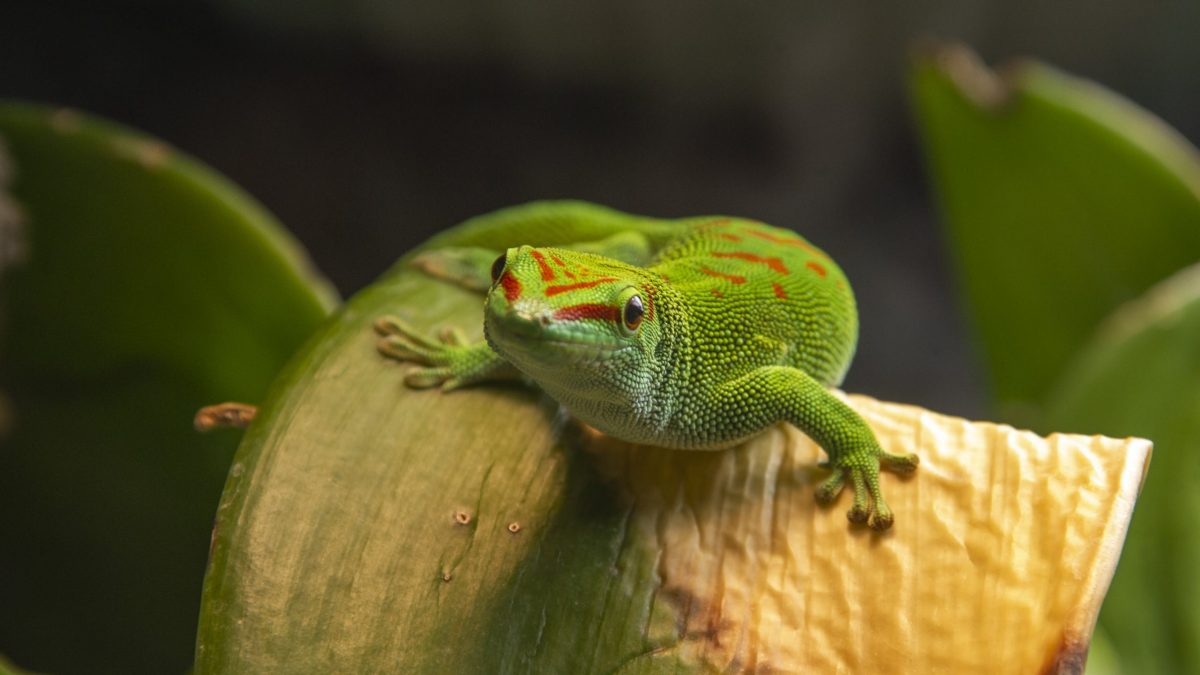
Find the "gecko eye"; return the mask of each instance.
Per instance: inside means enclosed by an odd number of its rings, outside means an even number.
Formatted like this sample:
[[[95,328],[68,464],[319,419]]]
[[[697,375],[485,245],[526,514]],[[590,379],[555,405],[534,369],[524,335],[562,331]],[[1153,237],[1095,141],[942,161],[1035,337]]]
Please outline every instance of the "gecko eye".
[[[624,328],[631,333],[635,332],[642,322],[644,314],[644,306],[640,296],[635,294],[630,297],[626,302],[622,311],[622,320]]]
[[[502,253],[493,263],[491,269],[491,278],[494,283],[498,281],[506,266],[506,253]]]

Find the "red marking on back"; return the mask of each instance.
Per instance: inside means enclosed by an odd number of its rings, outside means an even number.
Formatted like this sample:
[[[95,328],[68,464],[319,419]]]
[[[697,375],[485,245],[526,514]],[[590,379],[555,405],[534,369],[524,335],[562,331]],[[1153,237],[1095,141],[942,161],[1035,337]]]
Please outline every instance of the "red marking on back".
[[[789,233],[789,235],[779,236],[766,232],[755,229],[747,228],[742,231],[747,235],[768,241],[776,244],[801,248],[813,255],[824,258],[828,258],[828,256],[802,239],[797,235]]]
[[[608,283],[617,281],[617,279],[612,277],[603,277],[588,281],[562,285],[548,286],[544,289],[544,294],[548,297],[571,291],[593,287],[603,283]]]
[[[701,224],[696,227],[699,229],[711,229],[724,227],[730,225],[731,219],[727,217],[722,217]]]
[[[554,272],[547,262],[543,254],[538,250],[531,251],[531,255],[534,259],[540,268],[543,281],[551,281],[555,279],[555,275]]]
[[[521,291],[521,283],[506,269],[499,279],[499,284],[503,287],[506,300],[510,303],[520,297]]]
[[[814,261],[806,261],[806,267],[816,273],[823,278],[826,276],[827,272],[823,266],[819,264]]]
[[[743,241],[741,237],[737,235],[729,233],[722,232],[720,233],[716,233],[716,236],[725,240],[733,242],[738,242]]]
[[[776,296],[780,299],[787,300],[787,295],[785,290],[778,282],[773,282],[772,285],[773,290]]]
[[[585,303],[563,307],[555,311],[553,315],[554,320],[569,321],[584,319],[598,319],[612,321],[618,321],[621,317],[620,311],[617,307],[601,304]]]
[[[704,274],[724,279],[734,284],[744,284],[747,279],[743,276],[723,273],[703,266],[700,270]]]
[[[772,270],[781,274],[789,274],[789,271],[779,257],[765,257],[746,252],[714,252],[710,255],[720,258],[734,258],[768,265]]]

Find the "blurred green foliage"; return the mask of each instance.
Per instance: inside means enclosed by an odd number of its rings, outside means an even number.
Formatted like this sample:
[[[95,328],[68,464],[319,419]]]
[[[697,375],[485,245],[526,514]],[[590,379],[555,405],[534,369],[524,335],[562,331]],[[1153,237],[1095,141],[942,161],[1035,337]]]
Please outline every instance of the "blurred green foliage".
[[[1200,268],[1183,269],[1200,261],[1200,167],[1194,147],[1159,120],[1107,90],[1036,63],[1022,63],[999,76],[985,69],[967,49],[951,47],[922,54],[913,71],[911,89],[958,274],[990,376],[998,416],[1012,422],[1049,430],[1151,438],[1155,444],[1153,460],[1101,621],[1122,673],[1200,673],[1200,542],[1194,529],[1200,513]]]
[[[333,300],[323,283],[309,276],[299,250],[262,208],[220,177],[154,139],[69,111],[11,103],[0,106],[0,134],[9,181],[0,227],[3,325],[0,377],[6,423],[0,424],[0,528],[7,544],[0,551],[1,652],[25,667],[56,672],[185,672],[192,660],[200,591],[214,511],[237,440],[234,434],[197,435],[191,417],[200,406],[228,399],[257,402],[287,358],[327,314]]]
[[[1064,429],[1079,429],[1115,436],[1135,435],[1155,440],[1154,457],[1137,506],[1118,573],[1108,595],[1101,619],[1130,673],[1195,673],[1200,667],[1200,541],[1195,528],[1200,509],[1200,355],[1200,265],[1194,265],[1151,290],[1144,297],[1121,308],[1105,325],[1073,364],[1047,408],[1047,422]]]
[[[914,71],[912,85],[928,151],[929,167],[937,188],[958,273],[991,378],[994,400],[1006,417],[1031,413],[1024,423],[1037,425],[1036,413],[1069,362],[1091,336],[1099,322],[1121,302],[1134,299],[1153,284],[1200,257],[1200,172],[1187,142],[1158,120],[1107,90],[1036,63],[1025,63],[1008,71],[1003,79],[981,67],[965,49],[946,49],[923,59]]]

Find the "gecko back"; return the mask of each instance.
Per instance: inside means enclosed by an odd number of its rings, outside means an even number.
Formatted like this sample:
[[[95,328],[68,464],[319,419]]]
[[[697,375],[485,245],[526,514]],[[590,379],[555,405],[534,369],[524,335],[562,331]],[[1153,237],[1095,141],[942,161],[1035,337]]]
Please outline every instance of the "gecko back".
[[[724,363],[739,370],[764,365],[789,365],[800,369],[828,387],[840,384],[851,363],[857,340],[858,326],[854,295],[841,269],[829,256],[790,230],[772,227],[756,221],[724,217],[697,221],[658,253],[651,269],[667,279],[693,305],[692,315],[706,317],[690,326],[700,361]]]

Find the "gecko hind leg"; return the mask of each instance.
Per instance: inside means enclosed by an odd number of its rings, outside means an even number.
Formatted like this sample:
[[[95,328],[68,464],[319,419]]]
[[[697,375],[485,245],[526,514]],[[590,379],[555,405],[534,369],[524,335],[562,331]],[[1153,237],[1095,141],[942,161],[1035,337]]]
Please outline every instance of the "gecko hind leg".
[[[723,426],[761,428],[782,419],[796,426],[824,449],[829,458],[824,466],[832,471],[831,476],[816,487],[815,496],[818,502],[828,504],[837,498],[848,482],[854,492],[853,503],[846,516],[853,523],[865,523],[874,530],[886,530],[894,523],[894,515],[883,496],[879,478],[880,468],[903,472],[913,471],[918,465],[917,456],[892,454],[883,450],[870,427],[850,406],[801,369],[785,366],[764,366],[723,384],[718,390],[716,415],[727,414]]]

